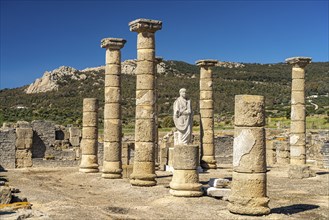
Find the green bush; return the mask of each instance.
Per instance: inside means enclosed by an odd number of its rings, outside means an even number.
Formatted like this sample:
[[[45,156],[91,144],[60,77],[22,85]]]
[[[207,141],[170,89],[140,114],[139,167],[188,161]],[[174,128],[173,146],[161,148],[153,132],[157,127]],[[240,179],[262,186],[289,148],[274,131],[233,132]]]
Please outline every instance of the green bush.
[[[174,120],[173,122],[173,117],[171,116],[166,116],[163,120],[161,124],[161,125],[162,128],[166,128],[175,127]]]

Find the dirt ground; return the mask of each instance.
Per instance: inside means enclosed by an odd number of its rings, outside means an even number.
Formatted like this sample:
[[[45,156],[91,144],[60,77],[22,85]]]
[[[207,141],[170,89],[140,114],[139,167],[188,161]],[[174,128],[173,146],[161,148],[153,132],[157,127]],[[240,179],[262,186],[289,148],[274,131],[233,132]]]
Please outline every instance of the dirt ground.
[[[268,174],[268,194],[270,201],[271,215],[256,217],[233,215],[225,208],[229,202],[206,196],[198,198],[184,198],[174,197],[169,194],[169,183],[171,179],[171,172],[157,171],[157,187],[135,187],[131,186],[128,179],[112,180],[102,178],[100,173],[89,174],[79,173],[77,167],[73,168],[38,168],[9,170],[0,174],[1,178],[5,177],[11,187],[20,189],[19,197],[25,197],[33,204],[32,209],[34,213],[32,219],[135,219],[263,219],[329,219],[329,171],[314,168],[317,172],[317,177],[299,180],[287,178],[287,167],[270,168]],[[220,165],[219,169],[200,174],[200,182],[206,187],[210,178],[231,178],[231,168],[226,165]],[[0,212],[0,219],[17,219],[17,213],[11,212]]]

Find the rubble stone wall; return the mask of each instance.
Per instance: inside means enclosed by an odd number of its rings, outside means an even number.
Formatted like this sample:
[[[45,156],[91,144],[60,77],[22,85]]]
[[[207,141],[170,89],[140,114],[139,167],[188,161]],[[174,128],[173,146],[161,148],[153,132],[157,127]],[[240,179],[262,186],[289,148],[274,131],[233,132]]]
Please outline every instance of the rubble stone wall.
[[[9,129],[0,129],[0,170],[5,169],[11,169],[15,168],[15,152],[16,136],[15,129],[11,128],[7,128]]]

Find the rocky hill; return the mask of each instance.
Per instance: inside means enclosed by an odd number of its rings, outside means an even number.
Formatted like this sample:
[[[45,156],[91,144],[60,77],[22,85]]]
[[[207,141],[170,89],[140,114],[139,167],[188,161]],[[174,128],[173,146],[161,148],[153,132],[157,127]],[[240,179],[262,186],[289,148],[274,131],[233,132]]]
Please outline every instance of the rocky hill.
[[[17,88],[0,90],[0,123],[7,121],[46,119],[53,120],[60,124],[81,123],[82,113],[82,99],[88,97],[97,97],[100,101],[100,107],[99,112],[101,124],[102,122],[104,95],[104,66],[87,68],[83,70],[77,70],[71,67],[60,67],[52,71],[45,72],[43,76],[30,85]],[[291,66],[282,63],[274,64],[247,64],[223,62],[214,68],[214,84],[215,114],[229,118],[233,115],[234,103],[234,96],[238,94],[251,94],[264,95],[266,99],[266,106],[268,115],[281,116],[289,116],[290,112]],[[183,87],[187,88],[195,114],[199,112],[199,67],[182,61],[164,61],[157,66],[158,74],[158,92],[159,116],[163,118],[172,114],[172,103],[178,95],[179,89]],[[312,63],[306,67],[306,93],[312,100],[307,106],[307,114],[325,114],[329,109],[329,86],[329,62],[322,63]],[[124,125],[129,126],[134,119],[135,105],[135,93],[136,79],[135,74],[136,60],[127,60],[122,63],[122,88]]]
[[[38,93],[53,91],[58,91],[60,82],[63,81],[63,78],[66,77],[73,80],[85,80],[88,76],[84,73],[92,72],[96,72],[105,71],[105,66],[87,68],[80,71],[71,67],[66,66],[62,66],[58,68],[51,71],[46,71],[41,78],[38,78],[24,90],[27,94]],[[122,73],[125,74],[134,75],[137,65],[136,60],[127,60],[122,63]],[[157,70],[159,74],[164,74],[169,71],[170,71],[170,67],[169,67],[163,62],[157,65]]]

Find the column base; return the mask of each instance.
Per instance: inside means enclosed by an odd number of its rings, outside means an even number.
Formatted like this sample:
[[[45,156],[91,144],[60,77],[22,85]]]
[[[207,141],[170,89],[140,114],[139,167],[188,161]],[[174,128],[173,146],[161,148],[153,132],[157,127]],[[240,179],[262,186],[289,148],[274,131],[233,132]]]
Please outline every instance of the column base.
[[[95,173],[99,172],[99,169],[97,168],[81,168],[80,167],[79,172],[88,173]]]
[[[204,193],[201,191],[192,191],[182,190],[178,190],[170,189],[170,194],[177,197],[199,197],[203,195]]]
[[[149,180],[135,179],[131,179],[130,181],[131,185],[136,186],[145,187],[149,187],[154,186],[158,183],[154,180]]]
[[[102,173],[102,178],[109,179],[121,179],[122,177],[122,175],[121,174],[111,173]]]
[[[197,170],[174,170],[172,181],[170,183],[170,192],[173,196],[184,197],[198,197],[203,195],[204,194],[202,190],[201,191],[202,184],[199,183],[199,179],[198,172]]]
[[[270,213],[270,208],[268,207],[269,199],[268,197],[249,198],[243,197],[230,196],[229,199],[230,202],[227,207],[230,212],[235,214],[248,215],[266,215]]]
[[[201,160],[201,167],[204,169],[217,169],[217,162],[214,157],[215,156],[203,156]]]
[[[315,177],[316,175],[314,171],[310,169],[311,168],[307,165],[290,165],[288,173],[289,178],[294,179],[300,179],[312,177]]]
[[[156,182],[155,178],[156,178],[154,162],[148,162],[134,161],[133,166],[133,172],[130,176],[130,183],[134,186],[155,186],[157,182]],[[135,159],[136,161],[136,156]]]
[[[112,179],[117,179],[122,178],[122,168],[121,161],[113,161],[115,162],[109,161],[103,161],[103,165],[102,176],[103,178]]]

